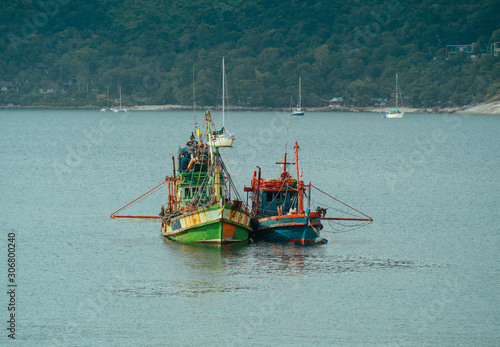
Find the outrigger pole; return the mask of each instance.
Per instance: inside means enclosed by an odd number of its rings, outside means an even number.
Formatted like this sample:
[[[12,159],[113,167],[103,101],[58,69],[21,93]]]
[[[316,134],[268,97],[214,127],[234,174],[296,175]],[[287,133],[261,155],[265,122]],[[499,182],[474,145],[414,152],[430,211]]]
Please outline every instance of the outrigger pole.
[[[163,217],[159,216],[135,215],[115,215],[119,212],[136,202],[152,192],[160,187],[164,184],[171,181],[168,177],[167,177],[164,182],[163,182],[150,190],[137,198],[121,208],[114,212],[110,215],[110,218],[130,218],[151,219],[160,219]]]

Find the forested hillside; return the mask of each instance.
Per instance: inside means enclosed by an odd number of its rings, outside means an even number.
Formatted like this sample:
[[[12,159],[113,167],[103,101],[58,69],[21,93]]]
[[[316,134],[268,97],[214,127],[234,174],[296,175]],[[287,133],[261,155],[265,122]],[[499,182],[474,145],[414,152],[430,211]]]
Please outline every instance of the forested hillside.
[[[303,104],[307,107],[320,106],[333,97],[343,97],[347,104],[372,105],[374,97],[393,97],[395,73],[399,74],[401,88],[407,104],[415,107],[471,104],[498,96],[500,88],[500,58],[487,53],[491,43],[500,41],[500,0],[400,0],[326,0],[322,1],[236,0],[12,0],[0,2],[0,79],[5,87],[0,96],[0,105],[105,105],[107,89],[112,100],[117,98],[120,86],[125,104],[193,104],[193,70],[196,83],[196,102],[200,105],[215,105],[220,88],[221,58],[225,57],[230,101],[231,105],[288,107],[292,96],[298,94],[298,78],[302,77]],[[446,60],[446,45],[474,44],[474,60],[462,52]]]

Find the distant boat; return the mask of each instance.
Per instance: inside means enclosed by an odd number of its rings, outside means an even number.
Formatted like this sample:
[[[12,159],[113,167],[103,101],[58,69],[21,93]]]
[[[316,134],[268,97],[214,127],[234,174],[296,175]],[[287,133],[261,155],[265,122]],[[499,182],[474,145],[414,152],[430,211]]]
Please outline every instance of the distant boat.
[[[122,99],[121,90],[121,86],[119,86],[119,107],[118,109],[114,108],[111,110],[114,112],[127,112],[127,110],[126,108],[122,108]]]
[[[388,118],[402,118],[404,114],[405,113],[398,110],[399,98],[400,90],[399,92],[398,74],[396,74],[396,106],[395,110],[393,110],[387,111],[385,117]],[[402,104],[401,102],[401,106],[402,108]]]
[[[304,116],[304,110],[302,109],[301,94],[301,79],[299,76],[299,102],[296,109],[295,107],[294,109],[293,107],[291,116]]]
[[[213,131],[213,145],[219,147],[232,147],[234,139],[234,135],[229,132],[225,127],[225,100],[227,96],[227,90],[226,81],[225,68],[224,57],[222,60],[222,129],[218,131]]]

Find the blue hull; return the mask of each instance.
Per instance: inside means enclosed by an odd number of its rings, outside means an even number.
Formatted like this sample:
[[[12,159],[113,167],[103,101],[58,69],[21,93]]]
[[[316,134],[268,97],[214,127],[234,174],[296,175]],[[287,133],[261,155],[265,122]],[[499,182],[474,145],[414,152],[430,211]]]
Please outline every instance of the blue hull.
[[[320,237],[320,231],[323,227],[319,218],[314,218],[310,219],[303,215],[290,216],[287,215],[283,216],[277,216],[257,219],[255,222],[254,234],[253,235],[255,239],[268,241],[271,242],[287,242],[308,243],[313,242]]]

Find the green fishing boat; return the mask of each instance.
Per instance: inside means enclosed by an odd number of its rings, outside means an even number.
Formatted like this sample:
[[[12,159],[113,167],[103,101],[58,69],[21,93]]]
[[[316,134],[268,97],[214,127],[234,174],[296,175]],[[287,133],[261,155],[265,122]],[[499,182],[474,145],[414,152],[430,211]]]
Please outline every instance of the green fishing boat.
[[[248,241],[251,230],[251,217],[239,194],[222,158],[220,152],[225,147],[231,147],[234,139],[232,134],[215,130],[215,126],[210,112],[206,110],[202,127],[195,121],[196,135],[192,133],[185,146],[178,151],[177,158],[171,155],[173,163],[173,175],[165,178],[165,181],[125,206],[111,214],[111,218],[161,219],[161,231],[164,237],[176,241],[190,243],[205,243],[216,244],[235,243]],[[118,215],[121,211],[165,185],[168,185],[168,201],[163,205],[159,216]],[[225,94],[225,72],[223,59],[223,100],[222,113],[224,118]]]
[[[161,219],[161,231],[164,237],[176,241],[188,243],[197,243],[220,244],[244,242],[248,240],[251,230],[251,217],[240,196],[220,154],[220,148],[217,144],[213,121],[210,112],[206,111],[202,129],[206,129],[204,134],[197,128],[196,135],[192,134],[185,146],[178,151],[177,158],[172,157],[173,165],[173,175],[166,178],[162,183],[112,214],[110,218],[124,218]],[[168,201],[161,208],[160,214],[156,216],[140,215],[123,215],[117,214],[164,185],[168,185]]]
[[[210,112],[205,111],[205,125],[207,130],[205,136],[198,131],[198,138],[193,135],[184,148],[179,149],[177,158],[174,162],[174,175],[166,178],[169,183],[169,202],[162,207],[161,215],[162,223],[162,234],[169,239],[182,242],[195,243],[208,243],[219,244],[241,242],[247,241],[251,228],[251,217],[245,209],[239,196],[233,200],[232,194],[238,195],[229,172],[220,155],[220,150],[218,146],[214,146],[213,123]]]

